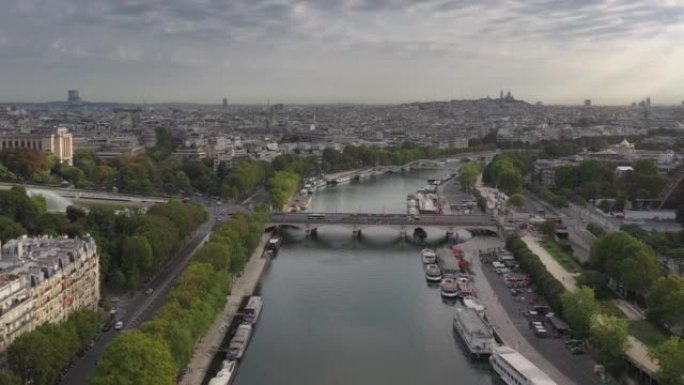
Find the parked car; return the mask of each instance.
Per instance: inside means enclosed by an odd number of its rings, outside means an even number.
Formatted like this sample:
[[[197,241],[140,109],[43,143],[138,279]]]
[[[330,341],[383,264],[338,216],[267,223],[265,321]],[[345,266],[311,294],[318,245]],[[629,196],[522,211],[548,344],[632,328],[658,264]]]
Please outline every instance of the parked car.
[[[538,326],[534,328],[535,335],[536,335],[539,337],[547,337],[548,334],[546,329],[542,326]]]
[[[571,354],[576,355],[581,355],[586,353],[585,349],[581,346],[577,346],[570,349]]]
[[[118,321],[114,324],[114,328],[115,330],[119,330],[123,329],[124,324],[123,323],[122,321]]]

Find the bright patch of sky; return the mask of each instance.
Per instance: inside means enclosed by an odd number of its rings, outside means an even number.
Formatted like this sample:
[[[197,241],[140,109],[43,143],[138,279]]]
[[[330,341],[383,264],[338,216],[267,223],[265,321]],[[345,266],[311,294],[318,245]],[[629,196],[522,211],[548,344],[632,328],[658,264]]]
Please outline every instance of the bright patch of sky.
[[[340,102],[386,103],[498,96],[499,89],[511,90],[515,96],[534,102],[578,104],[589,97],[597,104],[624,104],[650,97],[656,103],[679,103],[684,97],[684,1],[586,0],[333,0],[306,1],[264,0],[19,0],[6,3],[0,15],[0,101],[44,101],[65,99],[66,89],[77,88],[87,101],[153,102],[177,101],[219,103],[223,96],[236,103],[282,102],[287,103],[317,103]]]

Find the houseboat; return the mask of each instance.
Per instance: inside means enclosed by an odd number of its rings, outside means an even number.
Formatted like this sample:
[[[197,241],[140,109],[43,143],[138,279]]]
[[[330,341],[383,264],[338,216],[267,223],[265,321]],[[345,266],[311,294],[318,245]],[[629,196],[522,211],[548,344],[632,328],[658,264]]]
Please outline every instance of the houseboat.
[[[477,359],[489,357],[497,345],[495,340],[493,331],[491,327],[475,309],[465,308],[458,308],[454,316],[453,323],[453,329],[459,336],[471,358]]]

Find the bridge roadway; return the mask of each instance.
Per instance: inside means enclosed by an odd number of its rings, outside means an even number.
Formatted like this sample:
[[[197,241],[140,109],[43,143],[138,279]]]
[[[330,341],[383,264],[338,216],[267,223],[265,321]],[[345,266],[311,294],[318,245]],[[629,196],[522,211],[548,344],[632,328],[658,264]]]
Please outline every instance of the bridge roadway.
[[[480,229],[497,231],[498,225],[496,219],[488,215],[431,215],[409,216],[405,214],[372,214],[350,213],[273,213],[270,222],[270,226],[281,225],[298,227],[310,230],[326,225],[340,225],[351,228],[355,231],[374,226],[397,228],[404,231],[408,228],[429,227],[436,227],[452,231],[459,228],[464,229]]]
[[[88,190],[33,184],[11,183],[0,183],[0,189],[9,189],[14,186],[21,186],[28,190],[42,190],[51,191],[64,198],[75,199],[101,200],[106,201],[134,202],[145,203],[166,203],[170,198],[162,197],[131,195],[122,194],[111,192],[107,192],[92,190]]]

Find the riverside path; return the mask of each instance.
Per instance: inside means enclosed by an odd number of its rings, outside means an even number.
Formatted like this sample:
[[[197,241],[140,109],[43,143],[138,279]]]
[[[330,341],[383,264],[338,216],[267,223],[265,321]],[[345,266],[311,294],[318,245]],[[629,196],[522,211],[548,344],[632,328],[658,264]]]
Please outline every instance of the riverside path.
[[[531,361],[547,374],[560,385],[575,385],[577,384],[563,374],[552,364],[547,360],[533,347],[529,343],[512,322],[508,314],[501,304],[485,275],[482,269],[482,265],[477,255],[478,250],[496,246],[502,246],[498,240],[499,245],[491,245],[485,248],[478,239],[466,242],[460,246],[466,254],[470,262],[475,279],[473,283],[478,300],[485,306],[487,317],[492,326],[505,344],[514,348]]]
[[[187,367],[187,371],[178,384],[185,385],[201,385],[207,373],[209,367],[222,342],[230,324],[237,313],[244,297],[252,295],[268,261],[267,257],[262,256],[266,244],[270,236],[269,232],[262,235],[259,245],[255,249],[245,267],[242,275],[234,281],[224,309],[216,318],[208,333],[196,344],[192,358]]]

